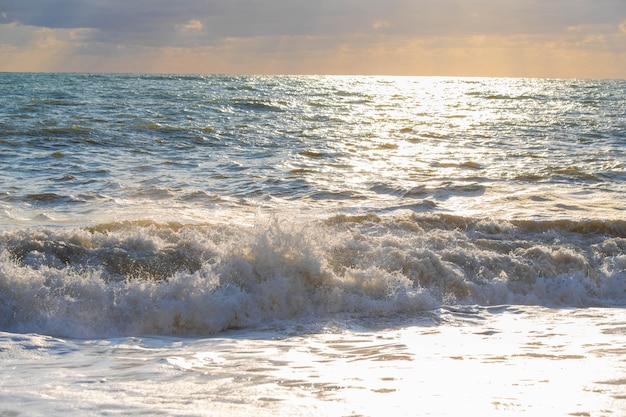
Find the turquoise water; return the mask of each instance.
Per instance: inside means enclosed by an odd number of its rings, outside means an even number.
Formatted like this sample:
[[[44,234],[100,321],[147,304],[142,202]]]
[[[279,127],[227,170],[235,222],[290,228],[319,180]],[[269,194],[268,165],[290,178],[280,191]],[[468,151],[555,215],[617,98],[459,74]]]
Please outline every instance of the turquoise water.
[[[483,390],[472,410],[484,414],[527,414],[539,403],[530,388],[493,395],[489,384],[508,368],[505,380],[518,386],[530,368],[540,385],[591,359],[600,364],[566,393],[595,392],[578,403],[541,399],[543,413],[610,413],[623,411],[623,349],[609,347],[624,339],[623,309],[626,304],[626,82],[606,80],[296,76],[196,76],[116,74],[1,74],[0,85],[0,348],[5,374],[25,377],[30,383],[3,382],[0,413],[45,415],[50,405],[61,415],[100,415],[166,412],[182,415],[211,415],[210,403],[220,402],[219,413],[387,415],[356,404],[365,392],[395,401],[398,415],[415,415],[408,393],[415,384],[428,388],[421,392],[451,401],[430,402],[422,415],[456,415],[448,406],[461,398],[432,378],[450,378],[450,370],[418,380],[411,376],[424,358],[449,368],[462,357],[477,367],[456,379]],[[333,366],[349,367],[350,357],[366,364],[358,380],[331,375]],[[173,394],[157,398],[137,386],[142,379],[169,386]],[[450,343],[475,346],[473,353],[436,348]],[[581,338],[564,340],[559,328],[580,329]],[[49,395],[28,387],[49,383],[61,387]],[[385,361],[402,376],[379,373],[378,361]],[[492,352],[491,335],[510,350]],[[114,404],[112,392],[123,392],[128,403]],[[62,398],[73,398],[84,406],[68,406]],[[208,396],[199,395],[197,383],[206,386]],[[497,373],[480,380],[481,369]],[[521,334],[529,335],[523,346],[517,344]],[[229,380],[237,389],[225,389]]]

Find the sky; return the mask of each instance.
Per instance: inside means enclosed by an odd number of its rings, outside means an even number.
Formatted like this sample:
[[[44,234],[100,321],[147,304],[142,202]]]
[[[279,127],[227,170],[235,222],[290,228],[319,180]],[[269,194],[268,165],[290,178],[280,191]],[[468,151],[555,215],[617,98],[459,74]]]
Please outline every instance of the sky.
[[[339,74],[592,78],[626,78],[626,0],[0,0],[0,71],[140,72],[144,73]]]

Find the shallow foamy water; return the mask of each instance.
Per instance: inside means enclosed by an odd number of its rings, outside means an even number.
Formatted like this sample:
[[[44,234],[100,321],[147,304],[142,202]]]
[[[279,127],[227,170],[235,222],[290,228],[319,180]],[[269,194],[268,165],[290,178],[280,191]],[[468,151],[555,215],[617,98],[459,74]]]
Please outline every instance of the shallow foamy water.
[[[355,322],[348,318],[324,324],[294,321],[260,329],[232,331],[211,338],[138,337],[90,340],[67,340],[35,335],[1,334],[1,374],[13,376],[0,381],[0,412],[4,415],[198,415],[234,416],[243,414],[309,416],[318,415],[405,416],[418,415],[454,416],[463,415],[533,415],[620,416],[626,411],[624,345],[626,338],[626,321],[620,308],[556,309],[502,306],[489,308],[439,309],[409,321],[390,318]]]

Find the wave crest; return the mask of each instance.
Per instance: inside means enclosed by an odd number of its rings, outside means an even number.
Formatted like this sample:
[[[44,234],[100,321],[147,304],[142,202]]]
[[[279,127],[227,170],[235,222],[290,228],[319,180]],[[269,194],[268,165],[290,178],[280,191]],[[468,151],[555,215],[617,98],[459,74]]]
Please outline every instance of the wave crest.
[[[535,304],[549,306],[624,305],[626,301],[626,240],[623,223],[602,221],[504,222],[432,214],[410,215],[340,215],[316,221],[258,218],[256,225],[158,223],[151,221],[112,223],[77,229],[21,229],[0,233],[0,330],[89,337],[124,334],[209,334],[232,328],[251,326],[267,321],[305,316],[320,317],[341,313],[361,315],[410,314],[448,304]]]

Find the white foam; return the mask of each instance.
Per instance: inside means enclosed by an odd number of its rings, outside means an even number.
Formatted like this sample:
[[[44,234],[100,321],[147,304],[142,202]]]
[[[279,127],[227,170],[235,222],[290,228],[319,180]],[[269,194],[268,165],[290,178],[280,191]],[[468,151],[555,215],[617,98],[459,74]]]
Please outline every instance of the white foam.
[[[253,326],[268,320],[307,316],[326,317],[335,313],[398,315],[431,309],[443,304],[535,304],[549,306],[578,306],[626,304],[625,257],[626,239],[611,225],[596,233],[570,231],[585,226],[577,223],[510,223],[431,215],[380,216],[336,216],[325,221],[302,221],[260,216],[254,225],[188,225],[142,221],[98,225],[92,228],[43,229],[18,229],[0,234],[0,325],[3,330],[77,336],[129,334],[210,334],[230,328]]]

